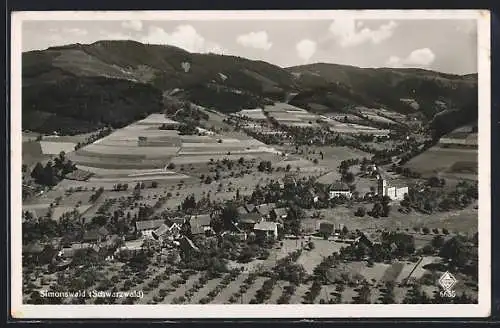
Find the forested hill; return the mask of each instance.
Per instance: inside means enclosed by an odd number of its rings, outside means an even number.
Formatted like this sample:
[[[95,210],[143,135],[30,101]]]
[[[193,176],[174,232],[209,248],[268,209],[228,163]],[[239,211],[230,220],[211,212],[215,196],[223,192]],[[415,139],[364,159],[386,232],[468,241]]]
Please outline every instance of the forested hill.
[[[160,112],[163,108],[162,100],[166,94],[224,112],[234,112],[244,108],[257,108],[276,101],[288,100],[290,94],[297,94],[291,101],[295,104],[314,111],[332,112],[341,111],[350,106],[382,107],[404,113],[421,110],[430,120],[440,111],[440,120],[450,124],[447,112],[452,111],[451,117],[472,120],[477,116],[477,75],[457,76],[422,70],[408,69],[368,69],[330,64],[316,64],[285,69],[262,61],[256,61],[234,56],[190,53],[177,47],[158,45],[148,45],[133,41],[101,41],[90,44],[76,44],[23,53],[23,128],[41,132],[51,132],[74,133],[86,131],[104,125],[121,126],[153,112]]]

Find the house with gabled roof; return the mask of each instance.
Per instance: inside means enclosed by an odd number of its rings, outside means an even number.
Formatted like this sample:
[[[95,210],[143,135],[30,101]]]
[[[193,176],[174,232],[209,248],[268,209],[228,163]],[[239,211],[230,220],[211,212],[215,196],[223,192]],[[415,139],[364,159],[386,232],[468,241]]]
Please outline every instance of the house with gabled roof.
[[[163,224],[164,224],[164,220],[160,219],[155,219],[157,220],[151,220],[137,221],[136,224],[136,231],[145,237],[152,237],[152,232],[157,229]]]
[[[238,221],[238,228],[245,231],[249,231],[253,230],[255,224],[260,222],[262,221],[262,217],[259,213],[255,212],[251,212],[241,216],[240,217]]]
[[[157,240],[161,238],[165,235],[169,228],[166,224],[162,224],[162,225],[152,232],[151,235],[154,239],[158,239]]]
[[[273,203],[269,203],[265,204],[262,204],[255,206],[254,212],[255,211],[261,215],[263,217],[269,217],[270,213],[275,206],[275,204]]]
[[[253,204],[246,204],[245,207],[248,213],[250,213],[254,211],[255,209],[255,205]]]
[[[331,199],[341,197],[351,198],[352,197],[352,193],[348,185],[344,183],[338,181],[333,183],[328,187],[328,192],[330,200]]]
[[[254,226],[254,231],[256,235],[257,238],[277,238],[278,236],[278,226],[275,222],[263,221],[262,222],[256,223]]]
[[[105,227],[101,227],[97,229],[93,229],[85,232],[83,237],[83,241],[89,243],[99,243],[104,242],[107,238],[109,234],[109,232]]]
[[[270,218],[275,221],[279,220],[283,221],[286,220],[286,219],[288,215],[288,209],[284,207],[278,207],[280,208],[275,208],[271,210],[270,214]]]
[[[244,215],[248,213],[247,209],[243,206],[239,206],[239,208],[238,206],[236,210],[238,214],[239,215]]]
[[[211,218],[210,214],[202,214],[198,215],[192,215],[189,219],[189,223],[191,227],[191,234],[194,235],[200,235],[212,230],[211,225]]]

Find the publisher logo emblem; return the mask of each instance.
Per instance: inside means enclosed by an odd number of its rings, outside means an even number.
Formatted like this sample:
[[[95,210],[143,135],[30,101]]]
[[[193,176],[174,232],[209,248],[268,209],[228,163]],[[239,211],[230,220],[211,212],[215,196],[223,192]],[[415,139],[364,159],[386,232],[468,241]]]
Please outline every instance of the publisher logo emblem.
[[[438,282],[443,289],[439,294],[443,297],[454,298],[456,294],[454,290],[452,288],[456,285],[457,281],[457,280],[451,273],[447,272],[445,272],[440,278]]]

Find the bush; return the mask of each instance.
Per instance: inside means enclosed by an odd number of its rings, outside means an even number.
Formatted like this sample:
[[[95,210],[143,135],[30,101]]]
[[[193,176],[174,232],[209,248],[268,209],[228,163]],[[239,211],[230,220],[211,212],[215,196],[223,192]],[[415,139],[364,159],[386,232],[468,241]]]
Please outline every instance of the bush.
[[[422,227],[422,232],[425,234],[429,234],[430,230],[429,228],[425,227],[423,229]]]
[[[364,207],[360,207],[356,210],[355,215],[355,216],[360,217],[364,217],[366,213],[366,209]]]

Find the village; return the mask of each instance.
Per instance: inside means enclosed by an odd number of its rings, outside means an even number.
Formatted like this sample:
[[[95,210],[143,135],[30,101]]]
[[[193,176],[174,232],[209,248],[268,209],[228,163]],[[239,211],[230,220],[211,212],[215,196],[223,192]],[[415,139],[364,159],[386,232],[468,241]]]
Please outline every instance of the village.
[[[103,133],[95,140],[78,144],[73,150],[57,151],[58,138],[51,136],[39,137],[54,149],[45,170],[27,167],[26,200],[23,205],[23,281],[25,302],[36,304],[251,304],[421,303],[477,302],[477,224],[477,182],[468,180],[417,175],[403,166],[401,159],[410,154],[416,156],[428,147],[418,125],[409,133],[401,133],[400,122],[386,125],[387,117],[379,116],[382,123],[367,125],[353,123],[344,115],[334,118],[323,117],[285,104],[277,104],[262,110],[243,111],[230,116],[191,104],[184,112],[153,114],[124,128]],[[142,291],[144,297],[42,298],[39,291],[91,290]],[[457,278],[457,299],[442,299],[437,281],[444,271],[451,271]],[[49,166],[54,168],[52,180],[45,175]],[[45,179],[56,182],[43,186]],[[361,110],[357,119],[364,119]],[[390,150],[381,145],[393,145]]]

